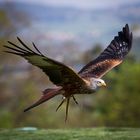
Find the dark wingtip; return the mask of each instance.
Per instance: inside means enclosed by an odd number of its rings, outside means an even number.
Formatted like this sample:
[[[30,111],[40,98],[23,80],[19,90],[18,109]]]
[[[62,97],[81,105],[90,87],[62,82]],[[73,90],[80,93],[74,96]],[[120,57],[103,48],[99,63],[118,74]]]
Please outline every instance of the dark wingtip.
[[[7,45],[1,45],[5,48],[7,48]]]
[[[17,36],[17,40],[20,42],[22,42],[20,38]]]
[[[125,28],[129,29],[129,25],[127,24],[126,23]]]
[[[126,23],[125,28],[126,34],[130,35],[129,34],[129,25],[127,24]]]
[[[11,44],[11,41],[6,41],[10,44]]]
[[[17,35],[17,39],[20,40],[21,40],[18,36]]]
[[[126,40],[129,45],[128,48],[128,50],[129,52],[132,47],[132,45],[133,35],[131,31],[130,33],[129,25],[127,23],[124,28],[123,26],[123,31],[122,31],[124,35],[125,40]]]
[[[129,25],[127,23],[124,28],[123,26],[123,33],[125,36],[125,37],[128,41],[132,41],[132,32],[130,32]]]
[[[25,45],[26,46],[21,39],[17,36],[17,40],[24,46]]]

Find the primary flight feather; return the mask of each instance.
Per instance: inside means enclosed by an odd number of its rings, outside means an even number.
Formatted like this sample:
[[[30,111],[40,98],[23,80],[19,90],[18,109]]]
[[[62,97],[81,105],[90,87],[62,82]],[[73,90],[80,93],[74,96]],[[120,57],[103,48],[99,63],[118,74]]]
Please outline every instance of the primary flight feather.
[[[32,43],[33,45],[34,50],[28,47],[21,39],[17,37],[18,41],[20,42],[21,46],[19,46],[9,41],[8,40],[9,45],[4,45],[7,49],[9,49],[4,52],[15,54],[24,57],[30,63],[42,69],[49,78],[57,87],[44,90],[42,97],[36,102],[32,105],[23,111],[27,111],[31,109],[52,98],[57,95],[63,95],[63,99],[59,106],[58,106],[56,110],[58,110],[61,105],[66,101],[67,101],[66,108],[66,116],[65,120],[67,120],[69,103],[71,97],[75,102],[77,105],[78,103],[73,95],[78,94],[90,94],[95,92],[97,88],[97,87],[104,86],[106,85],[104,81],[100,78],[104,75],[110,70],[121,63],[130,50],[132,46],[132,34],[129,30],[129,27],[127,23],[123,28],[122,31],[118,32],[118,35],[114,37],[114,38],[104,51],[94,60],[90,62],[85,66],[77,73],[75,72],[69,67],[59,62],[49,58],[48,57],[43,55],[35,45],[36,44]]]

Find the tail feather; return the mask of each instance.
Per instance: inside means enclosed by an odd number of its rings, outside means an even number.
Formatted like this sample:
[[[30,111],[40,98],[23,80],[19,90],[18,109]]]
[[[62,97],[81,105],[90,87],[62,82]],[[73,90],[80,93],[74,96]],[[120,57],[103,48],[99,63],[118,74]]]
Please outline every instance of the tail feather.
[[[25,109],[24,112],[28,111],[33,108],[45,102],[46,101],[47,101],[57,95],[60,94],[60,89],[62,88],[56,88],[54,89],[45,89],[47,90],[43,91],[43,94],[41,98],[36,102],[32,105]]]

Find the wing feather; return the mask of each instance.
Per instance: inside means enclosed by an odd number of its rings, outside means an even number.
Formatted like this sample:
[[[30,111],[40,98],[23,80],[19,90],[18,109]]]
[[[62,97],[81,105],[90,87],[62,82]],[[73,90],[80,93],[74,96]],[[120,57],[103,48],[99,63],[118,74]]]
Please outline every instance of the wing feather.
[[[84,80],[70,68],[65,65],[64,64],[49,58],[43,55],[35,45],[36,44],[32,43],[36,51],[34,51],[27,46],[21,39],[17,37],[18,41],[20,42],[23,47],[22,48],[13,43],[9,41],[8,42],[9,44],[13,46],[13,47],[6,45],[3,46],[9,49],[4,52],[15,54],[24,57],[30,63],[38,67],[44,71],[48,76],[53,83],[59,86],[64,86],[64,84],[69,84],[69,83],[73,84],[74,82],[72,81],[79,82],[81,84],[85,84]]]
[[[122,62],[124,58],[128,53],[130,50],[132,46],[132,33],[130,33],[128,24],[126,24],[125,27],[123,27],[122,31],[118,32],[118,36],[115,36],[114,38],[106,49],[94,60],[90,62],[79,71],[80,76],[85,78],[87,77],[91,77],[100,78],[104,75],[110,70],[114,67],[118,65]]]

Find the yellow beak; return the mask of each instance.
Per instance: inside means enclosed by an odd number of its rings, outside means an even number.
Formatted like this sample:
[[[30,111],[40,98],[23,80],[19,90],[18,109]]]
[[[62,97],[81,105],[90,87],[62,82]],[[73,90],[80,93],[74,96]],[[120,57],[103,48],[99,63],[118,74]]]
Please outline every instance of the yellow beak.
[[[107,86],[106,83],[103,83],[102,86],[105,87]]]

